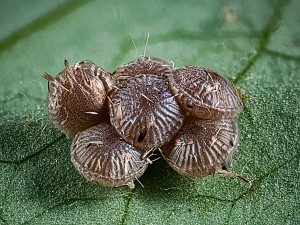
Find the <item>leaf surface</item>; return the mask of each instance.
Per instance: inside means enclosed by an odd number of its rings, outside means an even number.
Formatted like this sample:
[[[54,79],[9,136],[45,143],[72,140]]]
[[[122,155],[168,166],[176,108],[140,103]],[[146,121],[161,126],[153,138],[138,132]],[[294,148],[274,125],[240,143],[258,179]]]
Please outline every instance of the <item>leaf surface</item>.
[[[299,0],[233,1],[136,1],[36,1],[15,1],[1,2],[0,58],[1,62],[0,105],[0,224],[288,224],[300,224],[299,207],[300,105],[300,57]],[[63,69],[63,60],[75,61],[88,59],[112,72],[116,66],[132,60],[138,55],[143,55],[148,31],[150,35],[146,50],[147,55],[159,57],[174,62],[175,66],[198,65],[212,68],[232,81],[240,92],[244,102],[244,109],[238,119],[240,134],[239,147],[226,167],[253,180],[249,185],[236,178],[223,175],[215,175],[200,179],[187,179],[176,173],[161,159],[151,164],[140,180],[144,187],[138,185],[133,191],[126,188],[110,189],[89,183],[77,173],[71,162],[69,148],[71,141],[53,127],[47,116],[47,83],[42,77],[44,72],[55,75]]]

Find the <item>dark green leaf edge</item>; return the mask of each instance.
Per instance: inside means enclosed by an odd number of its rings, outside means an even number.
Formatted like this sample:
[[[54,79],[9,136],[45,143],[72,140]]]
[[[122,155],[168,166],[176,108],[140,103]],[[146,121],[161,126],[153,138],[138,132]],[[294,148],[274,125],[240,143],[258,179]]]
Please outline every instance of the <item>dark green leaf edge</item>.
[[[23,27],[12,33],[12,34],[5,38],[0,41],[0,54],[7,49],[8,49],[12,46],[19,40],[22,38],[27,37],[33,34],[37,31],[45,28],[51,24],[56,22],[58,21],[63,17],[64,17],[78,8],[95,0],[91,0],[83,1],[77,0],[71,0],[67,2],[59,5],[55,8],[44,15],[35,19],[35,20]]]

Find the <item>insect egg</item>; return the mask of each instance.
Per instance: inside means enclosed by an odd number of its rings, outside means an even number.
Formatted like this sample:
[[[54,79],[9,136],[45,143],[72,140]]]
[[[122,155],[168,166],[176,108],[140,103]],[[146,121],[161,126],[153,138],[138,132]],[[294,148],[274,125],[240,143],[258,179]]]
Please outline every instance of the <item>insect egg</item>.
[[[117,131],[124,139],[126,141],[139,149],[146,150],[158,147],[169,141],[178,131],[182,126],[184,117],[184,113],[180,108],[174,98],[169,91],[168,86],[161,77],[151,74],[141,74],[131,78],[126,82],[118,86],[112,94],[109,109],[111,122]]]
[[[185,122],[184,126],[182,128],[169,143],[165,144],[161,149],[161,153],[166,161],[174,170],[183,175],[191,178],[207,176],[214,173],[218,169],[222,167],[228,158],[232,155],[234,150],[237,145],[238,137],[238,130],[235,121],[231,119],[209,120],[200,119],[195,117],[189,116]]]
[[[118,67],[116,69],[112,75],[115,80],[119,83],[121,83],[125,81],[131,77],[133,77],[139,74],[152,74],[164,77],[168,76],[172,70],[172,68],[170,64],[166,61],[162,59],[153,57],[141,56],[139,57],[138,57],[133,61]]]
[[[182,107],[192,115],[199,118],[210,119],[232,118],[241,112],[242,104],[236,89],[230,82],[215,72],[207,68],[196,66],[188,66],[174,70],[171,76],[169,76],[169,87]]]
[[[106,187],[117,187],[126,185],[130,188],[135,188],[134,181],[140,177],[145,171],[150,161],[145,153],[133,147],[120,138],[112,126],[108,123],[103,123],[78,133],[73,140],[71,147],[71,158],[75,167],[87,180],[96,182]]]
[[[89,61],[79,61],[72,65],[70,65],[65,59],[65,66],[66,68],[55,77],[53,77],[46,73],[44,77],[48,80],[48,114],[54,125],[68,136],[72,138],[79,132],[105,121],[109,121],[108,110],[106,100],[107,92],[112,90],[113,81],[112,80],[109,73],[102,68]]]

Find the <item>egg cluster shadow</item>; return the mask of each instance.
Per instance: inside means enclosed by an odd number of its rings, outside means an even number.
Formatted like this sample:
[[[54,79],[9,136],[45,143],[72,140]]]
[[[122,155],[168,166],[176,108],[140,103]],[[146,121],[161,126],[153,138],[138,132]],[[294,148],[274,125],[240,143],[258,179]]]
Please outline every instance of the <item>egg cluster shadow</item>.
[[[73,139],[71,146],[71,160],[75,167],[86,179],[108,187],[118,187],[126,184],[130,189],[135,187],[134,181],[141,177],[149,165],[153,163],[152,156],[154,150],[158,149],[165,160],[175,171],[187,177],[194,178],[208,176],[223,166],[226,161],[233,154],[238,142],[238,130],[235,118],[242,110],[242,104],[236,89],[229,81],[210,69],[198,66],[188,66],[180,68],[175,68],[165,60],[153,57],[140,56],[133,61],[118,67],[111,73],[89,61],[79,61],[71,65],[65,59],[65,69],[54,77],[46,73],[44,77],[48,80],[48,113],[51,120],[57,128]]]

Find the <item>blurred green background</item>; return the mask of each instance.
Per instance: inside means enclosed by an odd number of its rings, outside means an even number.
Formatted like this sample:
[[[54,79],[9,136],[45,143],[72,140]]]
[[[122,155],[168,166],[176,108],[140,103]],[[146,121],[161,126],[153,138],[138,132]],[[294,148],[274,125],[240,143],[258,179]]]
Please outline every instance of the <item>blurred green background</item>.
[[[0,224],[300,224],[299,174],[300,130],[300,2],[296,0],[214,1],[144,0],[114,1],[73,1],[3,0],[0,4],[0,60],[1,64],[0,81]],[[77,172],[70,161],[69,146],[71,141],[53,127],[47,116],[47,82],[41,77],[46,72],[55,75],[63,69],[63,59],[73,62],[88,59],[112,72],[115,67],[143,54],[148,31],[150,35],[146,55],[158,57],[174,62],[176,68],[186,65],[199,65],[212,68],[232,81],[236,86],[244,100],[244,110],[238,119],[240,130],[240,144],[234,156],[228,163],[227,168],[252,179],[252,183],[248,184],[236,178],[222,175],[216,175],[200,179],[187,179],[174,172],[163,160],[159,160],[149,167],[141,179],[144,188],[139,185],[133,191],[126,188],[110,189],[86,182]]]

